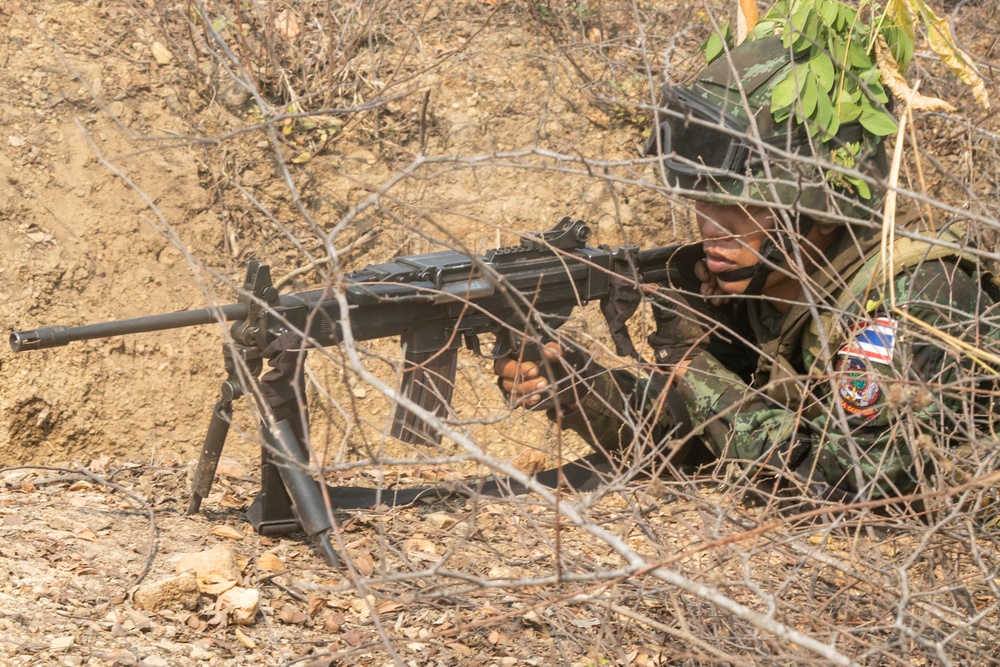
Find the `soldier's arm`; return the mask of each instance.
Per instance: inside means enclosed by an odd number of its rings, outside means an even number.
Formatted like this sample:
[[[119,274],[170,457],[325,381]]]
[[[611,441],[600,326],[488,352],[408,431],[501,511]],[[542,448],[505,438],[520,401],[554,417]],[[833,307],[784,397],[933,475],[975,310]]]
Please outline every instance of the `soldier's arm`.
[[[690,424],[693,434],[701,438],[717,456],[778,467],[788,467],[813,481],[852,492],[862,490],[867,495],[896,495],[910,489],[917,480],[922,457],[909,449],[918,431],[944,435],[961,428],[962,420],[955,417],[969,406],[969,394],[983,374],[967,356],[950,351],[934,330],[978,346],[997,345],[996,329],[985,330],[980,315],[993,303],[979,288],[977,281],[949,262],[935,262],[897,277],[895,287],[899,306],[928,328],[897,320],[891,362],[883,363],[876,358],[890,342],[877,336],[867,355],[847,349],[852,340],[833,341],[828,355],[833,374],[820,380],[816,391],[824,408],[810,420],[805,404],[788,406],[772,400],[730,372],[708,353],[699,355],[688,368],[683,380],[668,391],[676,420]],[[901,429],[904,418],[910,425]]]
[[[829,481],[853,491],[862,489],[866,495],[893,496],[909,491],[918,481],[935,450],[942,451],[957,440],[975,439],[978,395],[982,397],[985,383],[995,383],[995,370],[969,352],[976,348],[997,354],[1000,333],[986,315],[995,304],[977,280],[952,260],[936,260],[900,274],[894,280],[897,309],[907,315],[902,315],[883,304],[873,314],[897,323],[891,361],[887,363],[861,351],[853,354],[845,353],[858,346],[850,340],[835,350],[834,375],[827,401],[829,408],[815,441],[813,469]]]

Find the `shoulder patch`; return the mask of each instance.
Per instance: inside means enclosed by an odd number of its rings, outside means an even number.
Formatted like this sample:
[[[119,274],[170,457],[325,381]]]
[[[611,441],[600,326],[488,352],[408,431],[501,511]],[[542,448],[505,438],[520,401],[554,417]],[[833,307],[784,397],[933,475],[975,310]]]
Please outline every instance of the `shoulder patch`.
[[[839,392],[841,403],[847,413],[851,415],[857,415],[867,420],[876,416],[877,411],[874,407],[882,394],[882,390],[865,362],[861,359],[851,356],[844,356],[838,361],[836,370],[839,375]]]
[[[898,322],[890,318],[878,318],[871,322],[862,322],[849,327],[847,335],[847,343],[839,351],[839,355],[869,360],[874,363],[892,364]]]

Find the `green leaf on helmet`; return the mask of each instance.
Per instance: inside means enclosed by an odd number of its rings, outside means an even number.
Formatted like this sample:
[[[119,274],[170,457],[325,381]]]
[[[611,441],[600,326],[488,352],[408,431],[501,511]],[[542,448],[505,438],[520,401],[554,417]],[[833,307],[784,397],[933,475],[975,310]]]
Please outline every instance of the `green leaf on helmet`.
[[[845,102],[855,105],[860,101],[864,94],[858,82],[854,78],[846,79],[841,91],[842,97],[842,104]]]
[[[839,3],[839,13],[837,29],[838,31],[842,31],[848,27],[856,24],[858,16],[858,12],[855,8],[843,3]]]
[[[810,3],[804,2],[798,4],[798,7],[794,10],[789,19],[790,24],[794,31],[803,32],[806,30],[806,26],[813,14],[813,9]]]
[[[824,24],[831,28],[835,28],[837,21],[840,16],[840,2],[826,2],[821,5],[820,10]]]
[[[914,54],[914,43],[913,38],[902,29],[897,26],[889,26],[883,29],[882,34],[886,41],[894,58],[898,65],[901,73],[905,75],[908,66]]]
[[[798,97],[797,83],[795,74],[798,68],[794,68],[787,73],[784,78],[775,85],[772,91],[771,98],[771,103],[772,111],[782,110],[791,107]]]
[[[821,91],[827,92],[831,91],[836,80],[835,71],[835,66],[829,55],[821,49],[817,49],[813,55],[809,63],[810,69],[815,76],[816,82]]]
[[[823,94],[817,97],[817,101],[816,118],[819,124],[819,128],[822,132],[824,141],[834,136],[839,130],[841,122],[839,116],[830,99],[827,95]]]
[[[880,137],[889,135],[897,131],[898,125],[895,119],[887,112],[880,109],[868,108],[863,110],[858,119],[863,128],[875,136]]]
[[[810,71],[804,74],[804,80],[801,91],[800,99],[802,115],[806,118],[811,118],[818,104],[818,96],[826,96],[825,91],[819,91],[815,75]]]
[[[841,123],[847,123],[858,120],[863,111],[861,106],[852,102],[842,100],[840,106],[840,117]]]
[[[733,36],[731,27],[729,23],[725,23],[720,26],[720,30],[714,33],[706,40],[701,49],[705,55],[707,62],[710,63],[714,61],[725,52],[727,47],[733,48]]]
[[[835,35],[830,35],[826,42],[827,46],[827,50],[831,57],[832,61],[836,63],[839,66],[845,64],[846,60],[847,46],[844,40]]]
[[[791,28],[790,32],[791,40],[786,43],[786,47],[790,45],[795,52],[799,52],[811,47],[819,35],[820,30],[815,12],[809,3],[802,3],[789,19]]]
[[[867,182],[860,178],[849,175],[844,175],[844,178],[861,198],[866,199],[871,199],[871,191]]]
[[[882,84],[880,75],[874,79],[867,85],[874,99],[882,103],[886,103],[888,100],[888,96],[885,91],[883,84]]]
[[[851,41],[848,45],[848,63],[851,68],[858,69],[867,69],[873,66],[872,58],[864,47],[855,41]]]

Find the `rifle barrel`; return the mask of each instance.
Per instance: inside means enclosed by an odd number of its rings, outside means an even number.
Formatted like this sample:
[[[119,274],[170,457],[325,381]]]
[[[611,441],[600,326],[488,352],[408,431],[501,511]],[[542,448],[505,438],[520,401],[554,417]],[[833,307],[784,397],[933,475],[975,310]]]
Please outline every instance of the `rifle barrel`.
[[[209,324],[222,320],[231,321],[247,317],[247,306],[243,304],[230,304],[222,306],[183,311],[73,327],[58,326],[11,332],[9,341],[11,349],[16,352],[62,346],[74,341],[164,330],[176,328]]]

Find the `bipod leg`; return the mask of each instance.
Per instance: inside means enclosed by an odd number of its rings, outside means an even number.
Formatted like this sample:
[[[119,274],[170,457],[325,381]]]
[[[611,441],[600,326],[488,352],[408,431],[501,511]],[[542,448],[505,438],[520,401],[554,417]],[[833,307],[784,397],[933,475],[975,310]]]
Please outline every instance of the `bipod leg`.
[[[273,449],[273,456],[270,462],[276,469],[291,502],[294,515],[304,531],[313,539],[317,549],[327,564],[333,567],[340,566],[340,560],[330,540],[332,527],[330,511],[324,500],[318,484],[307,471],[308,461],[288,420],[281,420],[275,424],[273,428],[266,431],[269,444]]]
[[[202,502],[210,493],[232,419],[232,402],[242,394],[242,388],[236,378],[234,365],[228,348],[224,347],[223,351],[226,367],[229,377],[222,385],[220,400],[215,404],[193,480],[191,497],[186,514],[190,516],[198,513]]]

